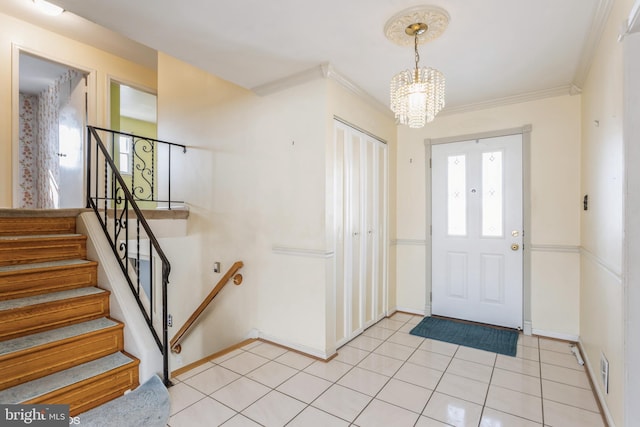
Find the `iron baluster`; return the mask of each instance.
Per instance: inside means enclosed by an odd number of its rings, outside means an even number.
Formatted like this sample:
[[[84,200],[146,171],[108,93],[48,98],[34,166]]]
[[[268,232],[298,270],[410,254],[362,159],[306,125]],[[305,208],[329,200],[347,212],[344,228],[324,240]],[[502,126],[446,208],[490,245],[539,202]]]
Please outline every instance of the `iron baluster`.
[[[151,169],[150,173],[151,177],[151,201],[155,200],[156,198],[154,197],[155,191],[155,156],[156,148],[153,143],[149,141],[151,145]]]
[[[113,154],[114,136],[121,133],[89,126],[87,169],[87,203],[94,210],[135,299],[154,339],[163,357],[163,372],[165,385],[171,385],[168,369],[168,334],[167,313],[168,301],[167,290],[169,282],[170,264],[149,226],[114,161]],[[140,241],[143,232],[147,235],[149,242],[149,304],[146,308],[140,293]],[[160,262],[162,274],[162,297],[162,334],[158,333],[153,324],[155,317],[154,311],[156,299],[154,281],[156,280],[154,254]],[[135,236],[137,248],[135,269],[130,268],[132,260],[129,255],[129,244],[132,239],[129,223],[130,219],[130,210],[136,219]],[[112,137],[111,152],[103,143],[98,132],[108,132]],[[99,185],[99,169],[98,165],[102,165],[104,159],[104,177],[102,185]],[[95,156],[95,172],[91,167],[91,155]],[[92,183],[92,173],[95,174],[95,183]],[[99,206],[99,200],[103,200],[104,206]],[[179,145],[157,141],[161,144]],[[131,275],[136,274],[135,284]],[[154,144],[148,143],[152,150]],[[155,175],[155,168],[150,174]],[[96,152],[92,150],[95,143]],[[102,195],[99,188],[103,188]],[[108,223],[112,220],[113,224]]]

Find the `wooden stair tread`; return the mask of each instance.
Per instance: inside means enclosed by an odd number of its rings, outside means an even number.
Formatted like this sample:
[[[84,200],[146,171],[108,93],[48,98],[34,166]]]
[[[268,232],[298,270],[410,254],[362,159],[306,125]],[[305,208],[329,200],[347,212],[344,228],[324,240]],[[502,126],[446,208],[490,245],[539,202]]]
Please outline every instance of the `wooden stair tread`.
[[[35,399],[39,397],[100,375],[132,363],[138,364],[138,360],[128,356],[121,352],[117,352],[99,359],[84,363],[80,365],[25,383],[0,391],[0,402],[7,404],[17,404]]]
[[[48,233],[52,234],[65,233],[75,233],[76,229],[76,216],[80,212],[62,209],[45,212],[41,210],[32,210],[0,209],[0,235],[33,234],[39,234]]]
[[[2,342],[0,349],[0,361],[5,356],[21,351],[66,339],[79,336],[96,331],[119,325],[121,323],[105,317],[83,322],[43,332],[36,333],[22,337],[12,339]]]
[[[108,293],[108,291],[95,287],[83,287],[74,289],[26,297],[0,301],[0,311],[11,310],[57,301],[68,299],[100,294],[104,293]]]
[[[62,260],[24,264],[19,264],[0,266],[0,275],[29,270],[47,270],[72,267],[93,264],[97,265],[97,262],[83,259],[65,259]]]
[[[12,235],[0,236],[0,241],[28,240],[54,240],[59,239],[78,238],[84,238],[85,236],[81,234],[73,233],[74,234],[69,233],[65,234],[47,234],[25,235]]]
[[[8,300],[73,289],[81,287],[97,286],[98,262],[77,258],[61,260],[47,261],[34,263],[16,264],[0,266],[0,300]]]
[[[45,235],[40,234],[36,235],[22,235],[0,236],[0,265],[4,266],[9,265],[35,263],[52,261],[64,259],[82,259],[86,258],[86,245],[87,237],[81,234],[57,234]]]

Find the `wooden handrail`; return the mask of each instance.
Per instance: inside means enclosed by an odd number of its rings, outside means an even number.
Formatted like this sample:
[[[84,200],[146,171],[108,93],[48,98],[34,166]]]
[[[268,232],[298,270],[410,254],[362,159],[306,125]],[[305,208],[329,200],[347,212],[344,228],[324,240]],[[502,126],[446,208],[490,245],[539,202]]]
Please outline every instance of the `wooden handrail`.
[[[242,261],[236,261],[233,265],[221,279],[210,293],[179,330],[170,342],[171,351],[175,353],[180,353],[181,349],[180,343],[188,331],[192,327],[199,317],[211,302],[233,276],[233,284],[240,285],[242,281],[242,276],[235,273],[244,265]]]

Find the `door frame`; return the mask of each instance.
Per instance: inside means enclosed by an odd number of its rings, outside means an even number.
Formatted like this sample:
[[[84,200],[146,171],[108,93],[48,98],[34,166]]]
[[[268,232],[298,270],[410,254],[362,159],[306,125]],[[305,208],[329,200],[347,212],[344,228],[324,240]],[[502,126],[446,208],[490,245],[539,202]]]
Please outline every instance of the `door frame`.
[[[40,51],[13,43],[12,46],[12,87],[11,92],[12,96],[11,107],[12,111],[11,118],[12,168],[12,205],[15,209],[20,203],[18,196],[19,176],[19,133],[20,129],[19,114],[19,86],[20,72],[19,65],[21,52],[51,62],[55,62],[77,70],[85,74],[87,85],[87,118],[86,116],[87,125],[96,122],[97,114],[97,96],[96,85],[97,79],[95,70]],[[83,162],[83,194],[86,194],[86,162]],[[86,156],[86,138],[83,138],[83,160]]]
[[[623,34],[624,76],[624,106],[623,117],[624,151],[624,186],[623,201],[624,205],[623,218],[624,224],[622,281],[624,300],[624,362],[624,426],[629,426],[640,417],[640,407],[636,403],[640,395],[640,369],[635,362],[640,356],[640,338],[637,333],[640,322],[640,315],[635,308],[640,302],[640,266],[636,261],[640,255],[640,245],[637,240],[640,235],[640,224],[637,219],[637,210],[640,206],[640,188],[638,184],[640,177],[640,172],[636,166],[640,158],[640,150],[636,143],[637,139],[640,135],[640,127],[638,120],[640,116],[640,84],[635,77],[640,69],[640,61],[637,55],[640,50],[640,0],[636,0],[628,20],[629,26]],[[611,421],[611,417],[605,406],[606,421]]]
[[[426,197],[425,216],[426,229],[425,274],[426,290],[425,315],[430,316],[432,312],[432,253],[433,247],[431,231],[432,227],[432,189],[431,146],[434,145],[513,135],[522,134],[522,154],[523,218],[523,332],[527,335],[531,335],[532,331],[531,316],[531,257],[530,253],[531,207],[530,197],[531,181],[531,154],[531,124],[518,127],[492,131],[438,138],[428,138],[424,140],[426,163],[429,167],[425,168]]]

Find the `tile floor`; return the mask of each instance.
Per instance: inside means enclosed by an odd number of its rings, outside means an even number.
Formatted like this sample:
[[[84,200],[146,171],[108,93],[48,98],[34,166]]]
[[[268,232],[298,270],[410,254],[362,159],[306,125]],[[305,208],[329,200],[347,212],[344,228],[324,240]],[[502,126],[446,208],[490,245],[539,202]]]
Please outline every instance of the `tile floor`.
[[[436,427],[440,426],[525,427],[541,426],[572,427],[604,426],[585,369],[577,363],[567,343],[535,337],[520,336],[516,358],[413,336],[408,333],[422,318],[398,312],[393,317],[382,320],[339,350],[339,355],[327,364],[267,343],[257,341],[178,376],[170,391],[172,403],[169,426],[253,426],[330,427],[334,426],[383,427]]]

